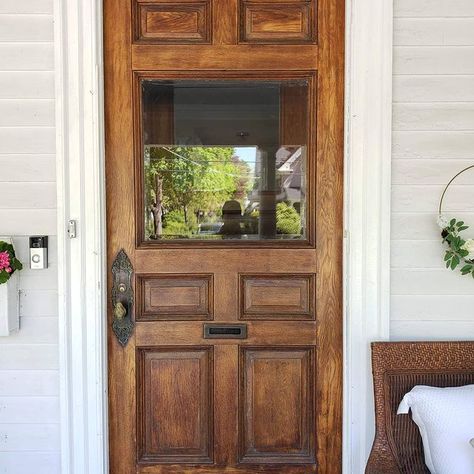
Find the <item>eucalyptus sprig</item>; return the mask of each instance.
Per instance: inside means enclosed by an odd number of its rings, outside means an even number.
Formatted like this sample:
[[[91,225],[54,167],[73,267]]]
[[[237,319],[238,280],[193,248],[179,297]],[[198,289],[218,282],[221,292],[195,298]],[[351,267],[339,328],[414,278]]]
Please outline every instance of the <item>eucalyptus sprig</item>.
[[[471,275],[474,279],[474,240],[472,239],[464,240],[460,234],[469,228],[463,221],[458,221],[454,218],[449,221],[449,224],[444,227],[442,233],[443,243],[447,243],[449,248],[446,251],[444,259],[446,267],[454,271],[459,265],[464,264],[460,270],[462,275]]]

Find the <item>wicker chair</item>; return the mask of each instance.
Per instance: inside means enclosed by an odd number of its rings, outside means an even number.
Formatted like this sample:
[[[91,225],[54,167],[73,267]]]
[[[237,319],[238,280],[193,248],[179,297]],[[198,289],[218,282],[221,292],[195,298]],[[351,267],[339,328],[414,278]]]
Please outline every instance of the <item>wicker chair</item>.
[[[396,415],[397,408],[404,395],[416,385],[426,385],[439,387],[460,386],[474,383],[474,342],[394,342],[372,343],[372,362],[375,398],[376,433],[374,442],[366,469],[366,474],[430,474],[425,465],[421,438],[417,427],[409,415]]]

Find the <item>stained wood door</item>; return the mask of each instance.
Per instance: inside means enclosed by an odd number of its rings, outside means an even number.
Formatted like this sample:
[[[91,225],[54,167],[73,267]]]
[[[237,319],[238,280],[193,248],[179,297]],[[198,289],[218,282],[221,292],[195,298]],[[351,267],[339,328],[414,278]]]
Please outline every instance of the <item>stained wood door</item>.
[[[342,218],[344,0],[104,0],[107,222],[109,279],[108,302],[110,472],[114,474],[147,473],[340,473],[342,436]]]

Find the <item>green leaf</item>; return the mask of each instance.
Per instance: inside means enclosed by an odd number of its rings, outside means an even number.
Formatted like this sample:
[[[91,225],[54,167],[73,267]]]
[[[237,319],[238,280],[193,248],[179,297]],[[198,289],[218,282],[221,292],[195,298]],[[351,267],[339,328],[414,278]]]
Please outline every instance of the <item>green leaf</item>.
[[[467,264],[460,270],[463,275],[465,275],[472,272],[473,268],[473,265],[469,264]]]
[[[456,224],[456,220],[454,217],[450,222],[450,226],[454,226]]]

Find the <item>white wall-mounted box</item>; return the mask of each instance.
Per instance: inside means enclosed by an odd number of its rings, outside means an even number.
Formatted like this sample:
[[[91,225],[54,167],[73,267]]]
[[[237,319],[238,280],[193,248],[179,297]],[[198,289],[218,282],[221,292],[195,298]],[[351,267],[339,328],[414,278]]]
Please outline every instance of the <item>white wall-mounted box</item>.
[[[19,271],[15,271],[7,282],[0,285],[0,336],[8,336],[13,332],[19,330]],[[12,238],[0,237],[0,240],[12,243]]]

